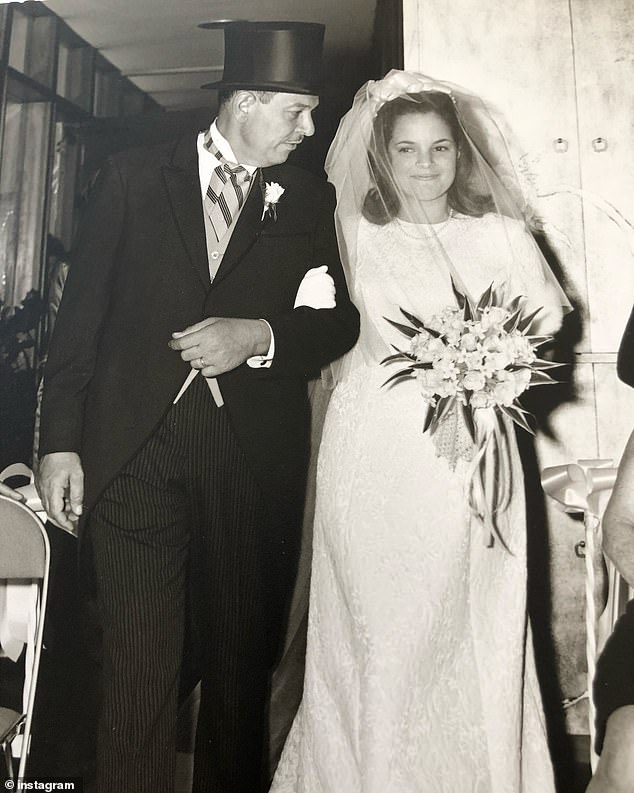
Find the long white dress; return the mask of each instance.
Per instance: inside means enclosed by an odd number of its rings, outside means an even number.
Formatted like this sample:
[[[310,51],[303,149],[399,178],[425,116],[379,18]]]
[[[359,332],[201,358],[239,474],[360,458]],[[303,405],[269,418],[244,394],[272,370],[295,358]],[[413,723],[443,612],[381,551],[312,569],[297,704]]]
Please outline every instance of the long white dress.
[[[413,379],[382,389],[388,370],[358,349],[352,352],[330,402],[319,458],[308,645],[304,696],[275,777],[271,793],[552,793],[554,786],[526,611],[525,509],[522,474],[516,448],[512,449],[512,502],[500,527],[512,555],[498,543],[487,549],[481,526],[471,519],[465,496],[466,460],[452,470],[423,429],[425,404]],[[362,334],[378,330],[386,342],[404,345],[404,338],[382,318],[400,319],[399,305],[424,319],[455,303],[447,267],[429,254],[429,240],[420,241],[418,228],[396,221],[382,227],[360,221],[355,289],[361,296]],[[537,306],[549,300],[530,240],[516,222],[490,214],[480,219],[456,215],[436,235],[472,296],[477,297],[493,282],[507,281],[509,295],[524,294]],[[552,307],[545,321],[552,331],[559,321],[559,310]]]

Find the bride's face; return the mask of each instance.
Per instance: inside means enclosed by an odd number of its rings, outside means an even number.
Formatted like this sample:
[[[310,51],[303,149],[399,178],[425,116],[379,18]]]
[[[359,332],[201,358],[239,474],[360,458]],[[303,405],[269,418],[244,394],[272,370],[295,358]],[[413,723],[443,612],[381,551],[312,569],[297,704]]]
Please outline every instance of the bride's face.
[[[411,201],[446,205],[447,199],[446,195],[456,176],[457,147],[449,125],[434,111],[422,113],[410,113],[399,117],[395,123],[392,136],[388,146],[388,152],[397,189],[402,196]]]

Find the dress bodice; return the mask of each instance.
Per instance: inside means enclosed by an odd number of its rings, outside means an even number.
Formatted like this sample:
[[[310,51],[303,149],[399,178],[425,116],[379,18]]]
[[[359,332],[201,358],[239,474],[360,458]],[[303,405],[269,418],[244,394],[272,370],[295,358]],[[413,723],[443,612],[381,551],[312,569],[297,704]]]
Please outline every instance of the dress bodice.
[[[465,289],[475,301],[493,283],[498,287],[505,283],[507,300],[519,295],[527,296],[527,308],[548,307],[543,313],[546,326],[539,331],[555,330],[559,323],[561,311],[548,293],[538,251],[534,242],[518,221],[490,213],[479,218],[454,213],[447,222],[430,226],[407,223],[396,219],[381,227],[362,219],[359,223],[354,288],[362,319],[361,347],[372,351],[372,357],[388,353],[392,344],[403,345],[403,336],[383,318],[403,321],[399,308],[409,311],[424,321],[456,302],[451,283],[452,272],[459,288]]]

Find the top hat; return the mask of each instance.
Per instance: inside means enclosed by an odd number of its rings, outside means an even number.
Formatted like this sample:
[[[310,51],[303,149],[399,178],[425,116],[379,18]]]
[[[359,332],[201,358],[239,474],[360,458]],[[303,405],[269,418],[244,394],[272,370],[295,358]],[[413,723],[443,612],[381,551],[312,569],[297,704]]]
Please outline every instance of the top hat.
[[[206,84],[201,88],[226,90],[245,89],[312,95],[318,94],[320,89],[322,52],[325,26],[318,23],[288,22],[233,22],[225,26],[225,49],[223,78],[219,81]]]

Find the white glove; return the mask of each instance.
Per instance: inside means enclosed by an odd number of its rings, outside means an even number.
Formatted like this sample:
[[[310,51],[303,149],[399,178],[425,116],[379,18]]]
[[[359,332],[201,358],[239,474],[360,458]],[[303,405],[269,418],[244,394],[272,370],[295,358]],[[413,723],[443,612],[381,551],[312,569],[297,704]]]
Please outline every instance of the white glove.
[[[310,269],[305,275],[299,286],[295,300],[294,308],[305,306],[317,309],[331,309],[336,307],[335,288],[333,278],[327,273],[328,267],[325,265],[319,267]]]

